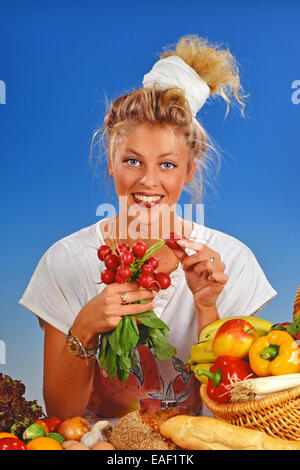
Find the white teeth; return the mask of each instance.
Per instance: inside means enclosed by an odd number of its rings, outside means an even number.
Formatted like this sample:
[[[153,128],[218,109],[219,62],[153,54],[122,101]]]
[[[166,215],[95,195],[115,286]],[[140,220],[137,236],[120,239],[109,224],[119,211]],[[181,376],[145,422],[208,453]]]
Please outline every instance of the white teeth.
[[[161,199],[161,196],[147,196],[138,194],[134,194],[134,196],[135,198],[144,202],[155,202]]]

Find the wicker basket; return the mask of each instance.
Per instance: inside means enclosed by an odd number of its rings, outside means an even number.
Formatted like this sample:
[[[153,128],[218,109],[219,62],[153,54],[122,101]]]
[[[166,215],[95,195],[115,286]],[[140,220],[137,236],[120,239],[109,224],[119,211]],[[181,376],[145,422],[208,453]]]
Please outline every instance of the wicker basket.
[[[200,390],[200,395],[203,401],[216,418],[235,425],[263,431],[271,436],[289,440],[300,440],[300,386],[285,391],[279,392],[258,400],[253,400],[245,402],[226,404],[220,404],[210,399],[207,394],[207,384],[202,384]],[[300,287],[299,285],[294,304],[293,321],[300,315]]]
[[[207,395],[207,384],[202,384],[200,390],[200,394],[203,401],[217,419],[240,426],[262,431],[271,436],[291,440],[300,440],[300,386],[285,391],[279,392],[258,400],[253,400],[245,402],[228,404],[220,404],[210,399]]]
[[[300,287],[299,285],[297,292],[294,304],[293,319],[294,321],[300,314]]]

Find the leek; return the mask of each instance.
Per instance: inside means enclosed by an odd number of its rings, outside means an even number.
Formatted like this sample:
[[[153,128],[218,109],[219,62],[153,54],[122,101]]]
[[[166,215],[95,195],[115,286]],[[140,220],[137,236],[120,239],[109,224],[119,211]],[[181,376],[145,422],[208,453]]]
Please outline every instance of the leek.
[[[271,394],[290,389],[295,387],[300,386],[300,373],[296,373],[294,374],[288,374],[275,376],[261,377],[256,378],[252,379],[245,379],[245,380],[236,382],[231,385],[231,402],[242,402],[255,399],[258,399]]]

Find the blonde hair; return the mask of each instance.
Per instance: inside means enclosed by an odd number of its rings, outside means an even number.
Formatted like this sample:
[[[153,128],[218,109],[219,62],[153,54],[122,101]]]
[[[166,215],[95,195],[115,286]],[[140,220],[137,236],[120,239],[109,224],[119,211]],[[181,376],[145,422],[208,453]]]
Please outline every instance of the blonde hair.
[[[138,124],[147,123],[154,125],[171,125],[175,131],[184,135],[190,152],[190,163],[196,163],[196,171],[194,177],[187,190],[191,193],[193,202],[202,201],[203,181],[203,171],[208,168],[210,160],[210,154],[214,153],[219,159],[219,154],[204,128],[192,115],[190,107],[182,89],[174,87],[163,90],[154,85],[151,89],[142,88],[134,90],[115,99],[109,106],[104,119],[104,127],[96,131],[92,140],[91,149],[92,149],[95,137],[100,134],[99,145],[113,158],[115,150],[119,137],[125,134]],[[160,55],[160,59],[173,55],[178,56],[194,69],[198,74],[209,86],[211,95],[217,94],[221,96],[227,104],[226,117],[233,96],[242,108],[243,115],[245,105],[242,99],[246,97],[239,95],[241,88],[238,67],[235,59],[228,49],[224,50],[217,45],[209,44],[207,40],[200,38],[196,35],[187,35],[180,39],[173,50],[165,49]]]

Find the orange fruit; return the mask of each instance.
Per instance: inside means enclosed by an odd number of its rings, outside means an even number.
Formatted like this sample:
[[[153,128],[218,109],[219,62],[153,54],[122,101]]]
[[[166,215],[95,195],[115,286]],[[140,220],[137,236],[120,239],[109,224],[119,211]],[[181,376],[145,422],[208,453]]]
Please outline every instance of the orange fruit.
[[[28,450],[63,450],[61,445],[55,440],[51,438],[47,437],[38,437],[28,442],[27,446]]]
[[[1,432],[0,435],[0,439],[3,438],[12,437],[16,438],[16,436],[10,433],[5,432]]]

